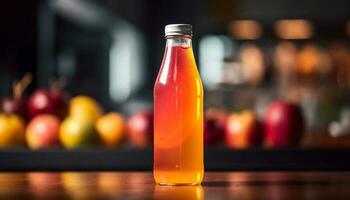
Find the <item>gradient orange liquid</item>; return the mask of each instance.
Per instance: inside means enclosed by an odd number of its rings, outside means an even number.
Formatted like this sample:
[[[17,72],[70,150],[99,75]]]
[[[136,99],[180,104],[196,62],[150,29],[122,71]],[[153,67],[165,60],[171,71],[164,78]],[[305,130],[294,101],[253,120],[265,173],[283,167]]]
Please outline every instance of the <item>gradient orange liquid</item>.
[[[191,40],[188,38],[176,38],[172,39],[168,39],[164,57],[154,88],[154,176],[156,183],[168,185],[185,184],[198,184],[202,181],[204,172],[203,159],[203,90],[202,83],[196,65],[191,45]]]

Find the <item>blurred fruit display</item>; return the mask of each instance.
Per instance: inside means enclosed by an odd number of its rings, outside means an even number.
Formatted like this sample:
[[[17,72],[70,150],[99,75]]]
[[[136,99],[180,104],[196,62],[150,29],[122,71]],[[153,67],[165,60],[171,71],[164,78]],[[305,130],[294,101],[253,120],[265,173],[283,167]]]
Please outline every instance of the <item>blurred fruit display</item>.
[[[233,37],[237,34],[222,36],[210,35],[211,41],[223,41],[222,57],[213,58],[204,56],[210,70],[205,76],[216,79],[205,91],[204,142],[205,147],[223,147],[232,149],[261,148],[322,147],[336,147],[340,144],[344,147],[349,147],[350,124],[348,119],[350,75],[350,49],[348,43],[341,39],[321,42],[310,37],[302,39],[279,39],[265,40],[262,26],[258,37],[243,38]],[[54,147],[71,149],[85,147],[130,148],[151,148],[153,141],[153,113],[150,105],[138,107],[133,105],[115,110],[102,99],[100,103],[92,97],[84,94],[73,96],[61,86],[57,83],[49,84],[49,87],[37,87],[32,81],[32,75],[26,73],[23,78],[13,83],[12,90],[1,97],[0,102],[0,148],[26,146],[32,150]],[[244,20],[240,22],[251,24],[256,21]],[[209,53],[219,49],[214,45]],[[216,69],[221,72],[214,75]],[[215,66],[210,63],[220,63]],[[258,23],[261,27],[264,23]]]
[[[29,148],[35,150],[61,146],[68,149],[97,146],[101,145],[105,147],[121,147],[127,138],[127,143],[133,146],[142,148],[149,147],[153,141],[153,112],[149,110],[140,111],[135,113],[128,119],[121,113],[115,112],[111,112],[104,115],[102,107],[96,100],[88,96],[79,95],[74,97],[68,102],[66,96],[66,91],[59,89],[37,89],[30,97],[28,102],[23,98],[4,98],[1,102],[2,109],[0,115],[0,147],[9,147],[24,146],[26,142]],[[31,76],[25,76],[22,80],[15,84],[16,91],[21,90],[29,84],[31,80]],[[28,124],[24,121],[24,117],[27,117],[28,110]]]

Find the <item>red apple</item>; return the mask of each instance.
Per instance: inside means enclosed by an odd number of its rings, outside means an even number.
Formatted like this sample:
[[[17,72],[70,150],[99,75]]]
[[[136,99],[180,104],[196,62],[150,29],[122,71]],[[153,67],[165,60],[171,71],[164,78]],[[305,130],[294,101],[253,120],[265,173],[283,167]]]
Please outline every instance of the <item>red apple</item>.
[[[50,94],[48,90],[42,89],[38,89],[40,90],[35,91],[30,98],[28,104],[28,113],[31,118],[35,117],[36,115],[43,114],[54,114],[54,107],[52,102],[51,101]]]
[[[224,134],[224,127],[223,127],[214,119],[205,119],[204,122],[204,144],[207,145],[213,145],[218,143],[223,140],[222,139]]]
[[[55,90],[39,89],[32,94],[28,102],[28,114],[30,118],[32,118],[40,114],[51,114],[59,116],[61,119],[64,118],[67,112],[67,103],[64,97],[64,96],[63,92],[59,90]]]
[[[153,112],[148,110],[145,111],[137,112],[130,117],[127,123],[128,133],[128,137],[131,144],[136,147],[146,147],[152,143],[153,141]]]
[[[27,105],[27,99],[24,97],[22,95],[24,91],[32,81],[32,76],[29,74],[25,74],[23,78],[19,81],[15,81],[13,84],[12,93],[13,96],[4,98],[1,102],[1,106],[0,110],[1,110],[6,114],[14,114],[19,116],[23,119],[27,120],[27,109],[26,111]]]
[[[65,94],[62,90],[56,89],[51,89],[50,91],[50,95],[53,106],[55,109],[55,113],[60,119],[64,119],[67,116],[68,112],[68,104],[67,99]]]
[[[247,148],[257,146],[262,143],[263,129],[262,125],[260,123],[257,119],[255,114],[251,111],[243,111],[242,113],[232,114],[228,117],[226,126],[225,139],[226,146],[230,148]]]
[[[33,149],[47,148],[48,147],[57,146],[59,143],[59,132],[60,122],[58,118],[52,115],[45,114],[41,114],[33,118],[29,123],[26,130],[26,138],[28,146]]]
[[[205,114],[205,117],[208,119],[215,119],[219,125],[224,127],[226,126],[227,114],[225,110],[220,108],[215,108],[214,107],[207,109],[207,110]]]
[[[206,111],[205,115],[204,124],[204,144],[206,145],[210,145],[219,143],[223,139],[225,130],[226,120],[227,116],[225,111],[221,109],[217,108],[210,108]]]
[[[26,98],[22,97],[16,99],[8,97],[5,97],[1,102],[2,111],[7,114],[15,114],[23,118],[23,119],[27,119],[27,113],[26,109],[27,105],[27,101]]]
[[[275,101],[269,106],[265,115],[265,123],[266,145],[270,147],[274,147],[281,148],[286,147],[297,146],[300,142],[302,138],[304,127],[304,122],[302,114],[300,107],[294,104],[288,102],[282,101]]]

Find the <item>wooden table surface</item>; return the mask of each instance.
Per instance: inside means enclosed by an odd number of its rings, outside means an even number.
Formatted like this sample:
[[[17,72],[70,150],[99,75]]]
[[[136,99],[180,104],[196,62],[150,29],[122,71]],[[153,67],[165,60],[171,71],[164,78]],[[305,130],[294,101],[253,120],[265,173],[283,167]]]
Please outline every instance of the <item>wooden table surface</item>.
[[[281,199],[285,200],[290,199],[350,199],[350,172],[206,172],[205,179],[201,186],[156,186],[153,181],[152,173],[148,172],[66,172],[62,173],[46,172],[18,173],[5,173],[0,173],[0,199],[163,199],[168,200],[177,199],[190,200],[213,199],[217,200],[236,199],[264,199],[268,200]]]

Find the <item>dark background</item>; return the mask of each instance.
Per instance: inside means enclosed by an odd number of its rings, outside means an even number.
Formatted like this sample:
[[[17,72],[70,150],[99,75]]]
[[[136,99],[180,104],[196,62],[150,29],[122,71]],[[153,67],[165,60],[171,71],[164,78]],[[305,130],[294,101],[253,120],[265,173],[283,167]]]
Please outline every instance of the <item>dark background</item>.
[[[264,34],[261,40],[266,41],[277,38],[273,31],[274,22],[279,19],[309,19],[315,24],[315,36],[311,39],[326,42],[333,39],[344,38],[348,40],[344,30],[344,26],[349,18],[350,1],[342,0],[329,1],[325,0],[316,1],[312,0],[301,1],[277,0],[260,1],[256,0],[236,0],[202,1],[198,0],[188,1],[183,0],[177,1],[152,1],[142,0],[120,1],[107,0],[99,1],[89,0],[87,1],[76,1],[78,5],[89,5],[90,10],[99,9],[102,14],[101,18],[112,19],[123,19],[138,29],[142,34],[146,43],[145,51],[146,57],[144,65],[147,69],[146,82],[140,91],[147,91],[151,89],[160,64],[164,47],[163,30],[165,25],[171,23],[189,23],[193,25],[195,34],[193,47],[197,50],[198,39],[207,34],[227,34],[227,23],[234,19],[254,19],[260,21],[264,28]],[[26,71],[34,74],[35,81],[31,89],[47,84],[47,80],[38,80],[37,74],[46,72],[48,76],[58,76],[55,70],[57,66],[57,46],[62,38],[73,41],[80,37],[90,37],[94,40],[103,40],[90,45],[101,45],[99,52],[104,56],[102,51],[105,46],[100,44],[104,42],[108,45],[109,39],[106,35],[110,27],[110,22],[104,21],[106,25],[84,24],[84,19],[73,20],[66,20],[65,14],[58,13],[48,5],[56,1],[33,0],[27,1],[5,1],[1,7],[0,57],[1,71],[1,80],[0,94],[9,94],[11,80],[21,77]],[[76,31],[73,35],[65,34],[64,30]],[[61,31],[61,26],[68,26]]]

